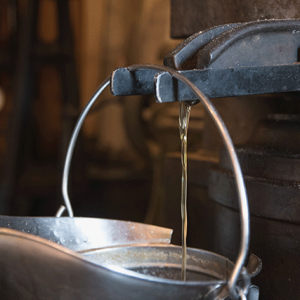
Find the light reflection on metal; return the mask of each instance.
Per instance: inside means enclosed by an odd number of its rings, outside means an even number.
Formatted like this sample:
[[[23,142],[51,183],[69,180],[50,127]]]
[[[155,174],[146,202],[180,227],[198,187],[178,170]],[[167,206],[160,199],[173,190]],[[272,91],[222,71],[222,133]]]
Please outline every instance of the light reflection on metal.
[[[38,236],[66,247],[74,251],[83,251],[105,247],[141,243],[156,243],[169,244],[171,239],[172,230],[166,228],[133,222],[102,219],[73,217],[75,218],[63,217],[59,218],[55,217],[22,217],[0,216],[0,227],[12,229]]]
[[[171,300],[176,299],[180,300],[193,299],[216,299],[205,297],[213,295],[221,287],[226,287],[228,270],[232,269],[233,264],[223,257],[213,253],[195,249],[189,249],[189,256],[192,268],[203,267],[209,280],[185,281],[169,279],[151,276],[143,274],[117,266],[102,266],[66,248],[36,236],[9,229],[0,228],[0,265],[3,271],[5,266],[9,267],[9,272],[0,272],[0,284],[6,288],[1,290],[3,299],[17,299],[24,300],[29,298],[50,299],[59,299],[63,295],[63,299],[98,299],[117,300],[121,299],[142,300],[160,299]],[[139,251],[131,254],[143,256],[146,249],[152,260],[156,257],[158,263],[161,259],[172,262],[181,266],[180,247],[152,244],[129,247],[129,250],[134,248]],[[117,247],[112,253],[119,250],[124,253],[124,247]]]
[[[64,212],[66,209],[67,208],[63,205],[61,205],[58,210],[56,214],[55,213],[55,217],[61,217]]]

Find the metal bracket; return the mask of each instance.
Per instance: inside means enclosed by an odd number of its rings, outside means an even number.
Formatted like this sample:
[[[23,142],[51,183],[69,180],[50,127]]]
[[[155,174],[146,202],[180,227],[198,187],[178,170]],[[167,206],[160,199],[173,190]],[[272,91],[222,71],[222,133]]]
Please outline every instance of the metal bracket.
[[[259,94],[289,92],[300,91],[300,64],[292,65],[246,67],[236,68],[195,70],[181,71],[179,72],[186,77],[196,85],[207,97],[212,98],[238,96]],[[152,94],[156,96],[158,102],[169,102],[195,100],[197,98],[189,88],[171,77],[167,72],[158,73],[149,69],[134,71],[130,71],[124,67],[113,71],[111,78],[111,90],[112,94],[117,96],[124,95],[148,95]]]
[[[164,65],[178,70],[184,70],[195,69],[197,62],[197,55],[200,49],[204,48],[207,45],[216,37],[232,28],[233,28],[241,24],[239,23],[234,23],[214,27],[203,31],[198,32],[192,35],[185,40],[172,50],[164,59]]]
[[[270,21],[260,21],[220,26],[195,34],[182,43],[166,56],[164,63],[173,68],[179,69],[186,68],[179,72],[192,82],[207,96],[211,98],[239,96],[261,94],[291,92],[300,91],[300,72],[298,60],[298,54],[300,47],[300,20],[272,20]],[[189,88],[171,77],[168,73],[159,73],[150,69],[131,71],[124,67],[113,72],[111,79],[111,91],[113,95],[147,95],[152,94],[156,96],[158,102],[169,102],[195,100],[196,98]]]

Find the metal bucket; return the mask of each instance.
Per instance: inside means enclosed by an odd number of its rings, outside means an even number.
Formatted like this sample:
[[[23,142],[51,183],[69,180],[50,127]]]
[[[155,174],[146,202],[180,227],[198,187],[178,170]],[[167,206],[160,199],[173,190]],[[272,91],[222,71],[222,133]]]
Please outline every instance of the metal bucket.
[[[5,299],[93,299],[99,298],[108,300],[129,299],[133,300],[148,299],[204,299],[208,300],[217,299],[246,299],[250,284],[250,275],[244,267],[249,243],[249,216],[247,200],[243,179],[233,145],[226,129],[220,117],[208,99],[190,82],[176,71],[160,66],[143,65],[137,68],[150,68],[159,71],[167,71],[173,76],[189,86],[199,98],[210,113],[221,133],[231,159],[237,184],[241,211],[241,244],[237,262],[234,264],[222,256],[206,251],[194,249],[187,249],[188,258],[187,263],[188,281],[179,280],[178,273],[181,268],[181,248],[166,244],[166,234],[170,236],[170,231],[158,230],[158,236],[165,236],[161,240],[162,244],[158,245],[151,244],[155,239],[146,239],[147,244],[142,245],[138,244],[143,235],[133,226],[115,236],[115,244],[110,240],[112,244],[105,248],[92,250],[91,246],[80,250],[80,254],[66,248],[75,249],[70,242],[64,247],[36,236],[8,229],[1,229],[0,234],[0,263],[2,271],[0,277],[0,288],[6,290]],[[80,117],[74,130],[67,153],[63,177],[63,197],[72,221],[73,213],[68,194],[68,179],[71,160],[78,133],[89,110],[100,94],[110,83],[109,77],[99,88],[85,108]],[[128,245],[124,236],[129,233],[136,237],[134,245]],[[105,228],[101,228],[98,232],[101,240],[103,235],[109,235]],[[152,231],[153,225],[144,225],[148,232]],[[93,226],[89,226],[90,232],[94,230]],[[247,299],[257,299],[252,297]]]
[[[233,268],[233,263],[221,256],[213,253],[195,249],[188,249],[188,259],[189,281],[183,282],[173,275],[180,273],[181,263],[181,247],[158,244],[108,248],[100,250],[89,251],[81,255],[62,246],[33,235],[9,229],[0,228],[0,287],[2,299],[123,299],[129,299],[133,300],[148,299],[215,299],[215,293],[221,288],[226,288],[228,277]]]
[[[77,252],[100,248],[134,244],[141,243],[156,243],[169,244],[171,240],[172,231],[171,229],[134,222],[93,218],[71,217],[22,217],[0,216],[0,227],[16,230],[38,236],[63,246],[69,249]]]

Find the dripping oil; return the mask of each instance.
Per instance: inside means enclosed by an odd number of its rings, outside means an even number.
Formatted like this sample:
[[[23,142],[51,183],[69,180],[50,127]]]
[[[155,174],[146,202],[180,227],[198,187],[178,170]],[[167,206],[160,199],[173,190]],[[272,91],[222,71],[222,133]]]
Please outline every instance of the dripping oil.
[[[181,207],[182,229],[182,280],[186,280],[186,251],[187,246],[186,242],[187,236],[187,134],[190,115],[191,106],[186,102],[180,102],[179,115],[179,130],[181,145],[181,162],[182,166],[181,189]]]

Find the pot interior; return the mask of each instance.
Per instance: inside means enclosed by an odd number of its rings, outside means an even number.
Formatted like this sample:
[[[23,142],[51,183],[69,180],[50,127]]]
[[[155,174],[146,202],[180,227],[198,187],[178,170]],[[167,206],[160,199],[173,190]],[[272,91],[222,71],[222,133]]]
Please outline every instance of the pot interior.
[[[175,280],[181,280],[182,256],[182,247],[170,245],[151,245],[141,245],[107,248],[88,251],[82,254],[87,259],[99,265],[108,267],[115,266],[130,270],[145,275],[161,278]],[[189,248],[187,250],[187,281],[227,281],[234,264],[226,258],[211,252]]]

